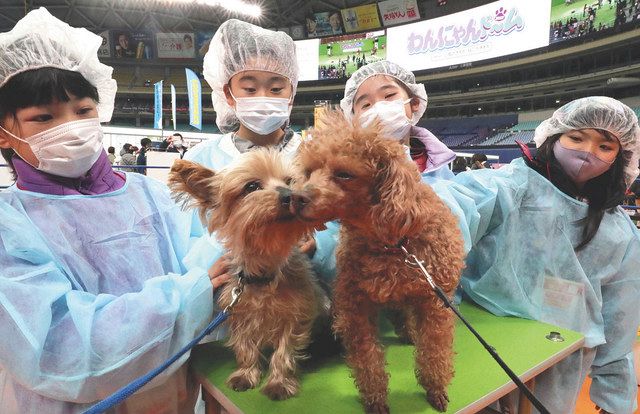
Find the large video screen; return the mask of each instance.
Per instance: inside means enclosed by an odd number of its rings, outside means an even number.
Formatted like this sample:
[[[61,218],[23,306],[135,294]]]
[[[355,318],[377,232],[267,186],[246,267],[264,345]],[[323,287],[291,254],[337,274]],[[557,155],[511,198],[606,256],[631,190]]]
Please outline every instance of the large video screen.
[[[377,61],[386,59],[386,41],[385,30],[377,31],[358,34],[323,38],[319,47],[319,54],[317,72],[318,79],[346,79],[358,69],[366,64]]]
[[[550,43],[554,43],[565,40],[581,36],[597,31],[609,28],[626,22],[633,10],[632,1],[627,1],[623,4],[617,0],[601,0],[597,1],[589,0],[552,0],[550,16]]]

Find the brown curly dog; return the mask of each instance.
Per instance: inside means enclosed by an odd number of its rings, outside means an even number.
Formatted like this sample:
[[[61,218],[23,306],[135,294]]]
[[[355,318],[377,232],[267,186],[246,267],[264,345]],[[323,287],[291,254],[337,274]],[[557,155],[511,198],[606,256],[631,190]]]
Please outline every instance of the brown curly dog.
[[[227,378],[227,384],[237,392],[257,387],[261,378],[260,356],[264,348],[273,349],[270,361],[270,375],[261,391],[274,400],[286,399],[296,394],[299,386],[296,376],[297,360],[303,357],[310,340],[312,325],[318,316],[328,314],[328,299],[316,280],[309,259],[295,247],[300,239],[314,228],[296,218],[293,200],[297,194],[290,188],[294,172],[275,151],[260,149],[245,153],[238,162],[217,173],[191,161],[179,160],[174,163],[169,176],[169,184],[176,199],[199,209],[202,217],[208,221],[209,228],[232,255],[231,274],[238,276],[223,287],[218,303],[224,309],[232,300],[231,290],[242,283],[244,291],[228,318],[230,333],[228,344],[234,351],[239,368]]]
[[[386,372],[383,349],[377,338],[377,315],[382,307],[394,309],[404,316],[404,326],[397,327],[415,344],[416,376],[420,385],[425,389],[428,401],[438,410],[445,411],[448,403],[447,388],[453,376],[453,352],[454,320],[452,312],[442,304],[423,277],[405,264],[401,245],[420,258],[435,281],[450,298],[454,294],[464,263],[463,243],[456,218],[428,185],[423,183],[415,165],[408,157],[402,145],[380,136],[378,124],[365,129],[356,127],[339,112],[330,111],[312,132],[312,139],[301,145],[297,161],[306,178],[297,184],[306,196],[298,200],[301,218],[315,223],[339,219],[342,225],[337,255],[338,273],[334,293],[335,331],[343,340],[348,365],[352,368],[367,413],[387,413],[388,376]]]

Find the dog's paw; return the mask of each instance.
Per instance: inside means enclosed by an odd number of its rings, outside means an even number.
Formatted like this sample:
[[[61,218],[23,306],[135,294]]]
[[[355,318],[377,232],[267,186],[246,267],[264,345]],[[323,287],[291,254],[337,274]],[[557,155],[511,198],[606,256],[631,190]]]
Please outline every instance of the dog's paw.
[[[390,410],[387,404],[385,403],[371,403],[373,404],[368,404],[365,406],[365,410],[366,414],[389,414]]]
[[[269,397],[270,399],[275,400],[284,400],[289,398],[293,396],[297,393],[299,385],[297,381],[293,379],[286,379],[281,382],[270,382],[265,385],[262,389],[262,393]]]
[[[239,391],[239,392],[254,388],[257,384],[250,379],[246,374],[235,372],[229,376],[226,383],[229,387],[235,391]]]
[[[430,404],[436,409],[441,412],[443,412],[447,410],[449,399],[446,391],[427,391],[427,399]]]

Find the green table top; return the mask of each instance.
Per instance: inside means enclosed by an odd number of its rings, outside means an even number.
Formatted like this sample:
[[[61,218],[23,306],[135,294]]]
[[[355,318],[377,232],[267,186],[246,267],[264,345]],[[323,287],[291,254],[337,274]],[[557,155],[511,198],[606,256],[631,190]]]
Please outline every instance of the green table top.
[[[223,394],[241,411],[248,414],[259,413],[355,413],[363,411],[349,370],[340,355],[305,362],[299,374],[301,389],[297,396],[284,401],[272,401],[259,392],[259,388],[243,392],[235,392],[226,386],[225,380],[237,365],[231,351],[218,342],[199,346],[193,353],[192,363],[196,373],[208,385],[212,385]],[[581,334],[539,322],[511,317],[498,317],[472,304],[462,303],[459,309],[472,325],[498,353],[523,381],[527,381],[582,346],[584,340]],[[475,412],[516,387],[473,335],[458,320],[455,338],[455,375],[448,391],[450,400],[448,412]],[[400,343],[389,324],[383,323],[381,329],[381,337],[384,344],[387,363],[387,371],[390,375],[389,388],[389,403],[391,411],[397,413],[438,413],[426,401],[424,390],[418,385],[413,372],[414,365],[413,346]],[[552,342],[544,337],[551,331],[561,332],[565,342]]]

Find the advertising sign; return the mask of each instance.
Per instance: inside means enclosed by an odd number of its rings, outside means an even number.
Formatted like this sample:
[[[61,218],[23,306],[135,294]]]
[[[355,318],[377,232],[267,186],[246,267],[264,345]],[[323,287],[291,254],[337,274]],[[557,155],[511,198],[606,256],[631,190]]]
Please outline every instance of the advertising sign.
[[[390,26],[409,22],[414,20],[418,20],[420,16],[416,0],[388,0],[377,3],[384,26]]]
[[[156,43],[158,58],[187,59],[191,59],[195,58],[194,33],[156,33]]]
[[[549,45],[549,24],[550,2],[541,1],[502,0],[465,11],[435,19],[412,23],[387,29],[387,59],[412,70],[421,70],[483,60],[525,51]]]
[[[349,33],[373,29],[381,27],[376,4],[372,4],[370,5],[365,5],[341,10],[342,18],[346,32]]]
[[[114,55],[116,58],[131,59],[153,59],[152,49],[153,39],[151,34],[145,32],[125,31],[111,31],[113,36],[114,50]]]

